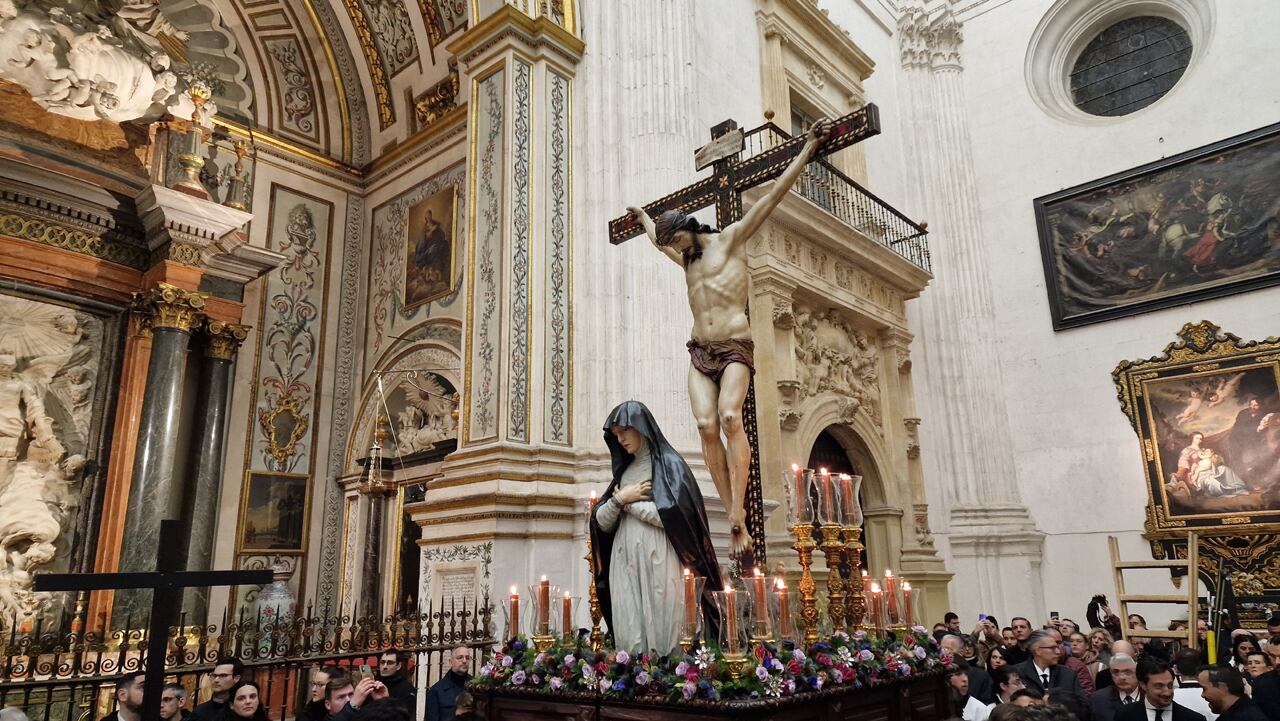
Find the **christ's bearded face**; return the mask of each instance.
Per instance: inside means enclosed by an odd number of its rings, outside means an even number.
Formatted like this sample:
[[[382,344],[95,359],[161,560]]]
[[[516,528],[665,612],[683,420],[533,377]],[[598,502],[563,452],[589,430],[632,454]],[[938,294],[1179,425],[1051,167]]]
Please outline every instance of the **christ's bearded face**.
[[[669,246],[677,251],[682,253],[692,248],[695,242],[695,236],[694,231],[684,230],[674,232]]]

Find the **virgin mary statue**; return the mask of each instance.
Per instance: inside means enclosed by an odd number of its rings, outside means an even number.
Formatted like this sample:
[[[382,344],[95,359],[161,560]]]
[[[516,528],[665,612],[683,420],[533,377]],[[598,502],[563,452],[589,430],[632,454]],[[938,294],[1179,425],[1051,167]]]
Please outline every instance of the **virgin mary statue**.
[[[708,591],[723,587],[701,494],[690,468],[664,437],[647,407],[636,401],[628,401],[613,409],[604,425],[604,436],[612,457],[612,480],[592,516],[593,566],[599,602],[617,649],[668,653],[679,643],[684,610],[682,578],[683,568],[707,579],[701,602],[708,629],[704,635],[714,638],[719,621]]]

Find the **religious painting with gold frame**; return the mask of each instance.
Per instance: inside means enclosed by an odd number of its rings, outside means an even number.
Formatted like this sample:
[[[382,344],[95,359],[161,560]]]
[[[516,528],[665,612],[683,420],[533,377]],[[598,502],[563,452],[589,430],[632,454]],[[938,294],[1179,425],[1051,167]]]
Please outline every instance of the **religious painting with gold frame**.
[[[1280,284],[1280,124],[1276,124],[1035,199],[1034,206],[1053,325],[1058,330]]]
[[[1139,437],[1149,494],[1146,536],[1149,540],[1185,538],[1186,531],[1237,532],[1247,523],[1251,532],[1280,530],[1280,338],[1246,342],[1207,321],[1183,326],[1177,342],[1169,344],[1161,356],[1135,361],[1122,361],[1113,373],[1121,405]]]
[[[405,245],[404,312],[451,294],[453,290],[453,271],[456,242],[456,186],[450,186],[420,201],[408,210]]]
[[[238,554],[295,552],[304,552],[306,548],[310,495],[309,491],[310,481],[307,475],[250,470],[246,474],[246,482],[242,495]]]

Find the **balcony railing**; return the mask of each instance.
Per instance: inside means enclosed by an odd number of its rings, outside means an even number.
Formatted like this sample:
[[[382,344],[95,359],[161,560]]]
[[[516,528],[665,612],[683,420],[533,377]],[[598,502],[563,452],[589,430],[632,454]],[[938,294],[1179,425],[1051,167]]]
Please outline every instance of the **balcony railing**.
[[[925,271],[931,271],[931,260],[927,240],[927,230],[901,213],[831,165],[824,157],[810,163],[792,190],[818,205],[871,240],[888,248]],[[745,135],[744,157],[755,155],[788,140],[791,136],[776,125],[770,122],[749,131]]]

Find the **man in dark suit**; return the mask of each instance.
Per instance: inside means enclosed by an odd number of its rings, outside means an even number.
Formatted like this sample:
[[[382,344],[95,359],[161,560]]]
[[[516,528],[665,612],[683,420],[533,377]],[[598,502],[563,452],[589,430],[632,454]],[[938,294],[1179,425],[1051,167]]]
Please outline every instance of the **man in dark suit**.
[[[1077,698],[1081,706],[1087,705],[1086,699],[1075,673],[1067,668],[1058,665],[1060,654],[1060,643],[1050,634],[1043,630],[1032,632],[1028,639],[1028,650],[1031,655],[1030,659],[1017,665],[1018,673],[1023,679],[1027,688],[1043,696],[1053,689],[1069,692]]]
[[[1135,705],[1141,706],[1141,693],[1136,672],[1136,661],[1128,654],[1116,654],[1110,659],[1109,668],[1112,683],[1105,688],[1101,688],[1089,698],[1092,721],[1114,721],[1119,711],[1126,706]]]
[[[1273,659],[1280,659],[1280,646],[1277,646],[1278,640],[1273,636],[1265,651],[1255,651],[1248,654],[1246,662],[1252,676],[1251,683],[1252,699],[1271,721],[1280,721],[1280,669],[1276,668]]]
[[[1158,659],[1147,659],[1140,665],[1137,672],[1139,682],[1143,695],[1143,702],[1128,704],[1115,713],[1115,721],[1205,721],[1204,716],[1173,701],[1176,686],[1175,675],[1168,663]]]
[[[1267,717],[1260,709],[1245,693],[1243,678],[1237,670],[1229,666],[1220,665],[1203,668],[1198,677],[1203,696],[1214,712],[1219,714],[1218,721],[1268,721]]]

